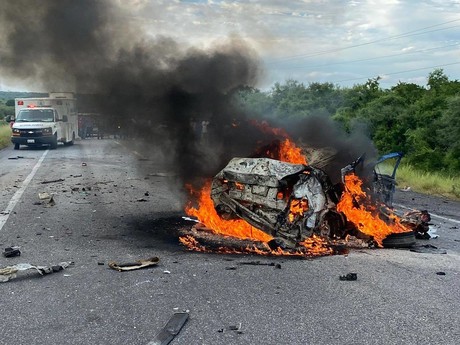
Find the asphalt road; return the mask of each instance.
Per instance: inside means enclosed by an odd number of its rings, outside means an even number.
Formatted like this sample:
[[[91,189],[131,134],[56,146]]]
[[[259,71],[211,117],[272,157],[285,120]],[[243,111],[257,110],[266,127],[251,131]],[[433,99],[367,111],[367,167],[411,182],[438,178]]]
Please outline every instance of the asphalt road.
[[[48,265],[70,260],[75,263],[66,270],[43,276],[31,271],[21,272],[16,279],[0,284],[1,303],[0,344],[148,344],[175,311],[189,310],[189,321],[170,344],[457,344],[460,337],[459,307],[460,269],[460,203],[406,192],[397,192],[394,200],[399,208],[424,208],[433,214],[433,226],[440,238],[417,243],[421,245],[429,244],[446,250],[448,254],[418,253],[407,250],[385,249],[354,250],[347,256],[339,255],[306,260],[240,255],[222,255],[187,252],[179,245],[175,229],[183,226],[181,200],[174,186],[174,172],[158,159],[146,159],[132,148],[130,142],[90,139],[57,150],[35,149],[14,150],[10,147],[0,151],[0,239],[0,248],[20,245],[22,256],[9,258],[0,257],[0,267],[22,263]],[[161,258],[158,266],[129,272],[118,272],[107,267],[108,261],[129,262],[153,256]],[[55,206],[49,206],[37,196],[44,191],[53,195]],[[271,266],[240,265],[253,260],[281,265],[281,269]],[[339,275],[357,272],[358,281],[339,281]],[[228,327],[242,324],[239,332]]]

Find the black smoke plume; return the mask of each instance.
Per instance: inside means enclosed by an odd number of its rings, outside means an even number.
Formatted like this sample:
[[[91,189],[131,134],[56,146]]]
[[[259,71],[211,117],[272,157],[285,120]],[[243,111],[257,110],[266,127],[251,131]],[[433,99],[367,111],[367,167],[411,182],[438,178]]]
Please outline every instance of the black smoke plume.
[[[183,47],[170,38],[155,36],[142,30],[116,1],[102,0],[17,0],[0,2],[0,72],[3,77],[22,81],[29,89],[38,87],[43,91],[73,91],[79,95],[81,109],[101,114],[103,121],[99,124],[107,133],[134,138],[143,143],[143,154],[163,158],[180,177],[181,182],[192,182],[198,177],[211,177],[221,169],[231,157],[251,155],[257,147],[269,142],[277,136],[261,132],[248,121],[248,116],[235,106],[233,100],[234,93],[241,87],[255,85],[261,72],[257,54],[242,40],[235,36],[216,43],[208,49]],[[335,162],[339,166],[360,154],[362,150],[351,144],[345,146],[329,122],[307,119],[298,124],[280,123],[274,125],[287,128],[296,138],[306,138],[310,146],[332,146],[340,148],[340,159]],[[208,134],[199,133],[204,120],[207,125]]]

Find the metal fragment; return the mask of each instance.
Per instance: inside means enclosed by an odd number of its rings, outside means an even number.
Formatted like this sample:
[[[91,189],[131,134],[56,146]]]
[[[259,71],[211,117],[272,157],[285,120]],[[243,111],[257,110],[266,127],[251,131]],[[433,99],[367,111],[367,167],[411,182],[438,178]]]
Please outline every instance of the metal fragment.
[[[165,326],[161,329],[159,333],[157,333],[154,339],[146,345],[165,345],[169,344],[180,331],[186,322],[188,318],[189,314],[188,312],[177,312],[179,313],[174,313]]]

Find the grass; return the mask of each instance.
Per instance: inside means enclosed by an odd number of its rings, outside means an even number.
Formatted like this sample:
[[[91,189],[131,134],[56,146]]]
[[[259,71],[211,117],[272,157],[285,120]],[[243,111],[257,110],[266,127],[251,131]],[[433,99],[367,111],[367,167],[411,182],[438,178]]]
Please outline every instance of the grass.
[[[435,172],[429,173],[417,171],[412,166],[401,164],[396,174],[396,179],[399,188],[410,187],[412,191],[419,192],[424,194],[444,196],[451,199],[460,200],[460,176],[447,176],[447,175]]]
[[[1,124],[0,122],[0,149],[2,149],[10,145],[11,145],[11,130],[9,124]]]

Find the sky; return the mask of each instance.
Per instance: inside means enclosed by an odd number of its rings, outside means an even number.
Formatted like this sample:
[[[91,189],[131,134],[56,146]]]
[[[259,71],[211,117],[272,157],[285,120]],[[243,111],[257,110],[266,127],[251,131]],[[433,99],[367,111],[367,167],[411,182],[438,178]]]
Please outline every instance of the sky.
[[[263,64],[264,74],[259,83],[259,88],[269,88],[276,82],[283,83],[290,78],[307,84],[313,82],[330,82],[344,87],[366,82],[370,78],[381,77],[380,86],[388,88],[402,82],[426,85],[428,74],[436,68],[442,68],[450,80],[460,79],[460,0],[400,0],[334,0],[268,0],[226,1],[184,0],[180,1],[137,1],[135,6],[140,10],[133,13],[133,21],[142,18],[146,27],[152,34],[172,36],[176,40],[202,46],[230,35],[237,35],[248,41],[257,52]]]
[[[419,1],[385,0],[249,0],[245,1],[195,0],[109,0],[123,9],[116,14],[123,17],[123,22],[130,22],[142,31],[141,35],[154,38],[167,37],[184,46],[204,49],[230,37],[242,38],[258,57],[262,71],[256,86],[264,90],[269,89],[277,82],[281,83],[293,79],[306,84],[314,82],[328,82],[344,87],[365,83],[368,79],[380,77],[380,87],[389,88],[400,82],[426,85],[428,74],[436,68],[442,68],[450,80],[460,79],[460,0],[423,0]],[[0,90],[16,90],[26,88],[19,80],[0,78]]]

